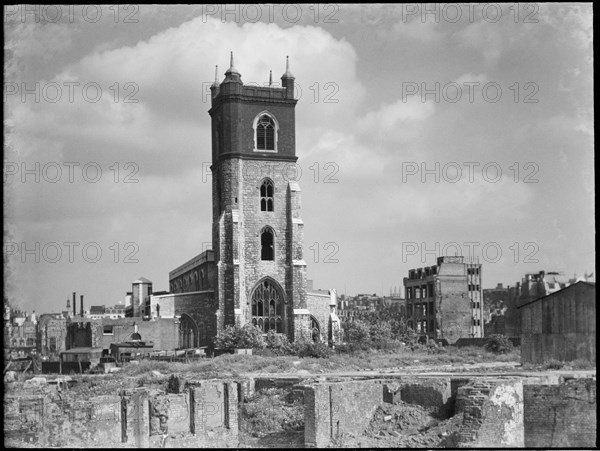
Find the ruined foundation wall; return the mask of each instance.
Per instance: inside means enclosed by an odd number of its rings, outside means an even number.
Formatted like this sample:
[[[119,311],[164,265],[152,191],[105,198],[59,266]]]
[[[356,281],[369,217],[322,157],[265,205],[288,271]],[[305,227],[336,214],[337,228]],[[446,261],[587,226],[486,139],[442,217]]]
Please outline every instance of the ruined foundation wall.
[[[595,379],[571,379],[559,385],[524,385],[525,447],[563,448],[568,447],[595,447],[597,438],[596,383]]]
[[[238,387],[236,382],[202,381],[191,386],[181,393],[169,394],[149,391],[143,388],[122,391],[119,395],[100,396],[78,401],[62,402],[61,397],[41,388],[38,395],[5,396],[5,438],[27,442],[37,446],[130,448],[167,447],[238,447]]]
[[[523,388],[522,380],[498,379],[478,379],[457,389],[456,414],[463,414],[463,422],[457,434],[458,443],[460,447],[524,447]]]

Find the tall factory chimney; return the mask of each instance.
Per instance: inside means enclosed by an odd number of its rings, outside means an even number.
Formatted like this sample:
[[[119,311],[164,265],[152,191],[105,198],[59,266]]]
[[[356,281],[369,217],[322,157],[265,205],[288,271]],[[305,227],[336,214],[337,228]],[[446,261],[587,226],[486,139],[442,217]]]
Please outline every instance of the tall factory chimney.
[[[73,317],[77,316],[76,315],[76,292],[74,292],[72,293],[73,301]]]
[[[84,307],[83,300],[84,296],[82,295],[80,295],[80,315],[83,319],[84,315]]]

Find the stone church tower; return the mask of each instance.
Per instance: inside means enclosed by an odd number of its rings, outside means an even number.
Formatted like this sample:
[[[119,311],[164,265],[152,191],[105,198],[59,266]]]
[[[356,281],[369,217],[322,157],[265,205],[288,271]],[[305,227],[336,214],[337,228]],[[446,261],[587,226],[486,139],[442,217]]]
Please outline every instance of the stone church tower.
[[[232,54],[231,64],[220,84],[216,81],[211,88],[212,149],[213,211],[213,246],[217,277],[215,292],[217,304],[217,329],[221,330],[228,325],[255,324],[265,332],[272,330],[287,334],[292,341],[311,332],[311,316],[307,308],[306,275],[306,264],[303,258],[303,226],[295,147],[295,119],[294,78],[289,69],[289,60],[281,81],[281,87],[268,86],[244,85],[239,72],[234,66]]]

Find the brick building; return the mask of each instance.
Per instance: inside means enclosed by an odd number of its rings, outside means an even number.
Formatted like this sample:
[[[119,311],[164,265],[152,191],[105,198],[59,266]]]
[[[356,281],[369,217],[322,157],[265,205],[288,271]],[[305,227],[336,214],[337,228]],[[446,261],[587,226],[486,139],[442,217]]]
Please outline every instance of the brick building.
[[[40,315],[37,326],[37,337],[38,353],[43,356],[46,356],[57,359],[61,352],[67,350],[66,346],[67,324],[67,312],[61,313],[48,313]]]
[[[540,363],[552,359],[563,361],[569,361],[580,359],[596,362],[596,337],[595,324],[596,312],[595,283],[580,281],[573,284],[523,304],[518,307],[521,318],[521,355],[522,363]]]
[[[416,332],[434,339],[445,339],[450,343],[454,343],[460,338],[479,338],[484,336],[484,330],[481,276],[482,264],[465,262],[463,256],[444,256],[437,259],[437,265],[409,270],[409,277],[404,278],[407,322],[409,327],[413,328]]]
[[[5,358],[12,357],[16,358],[25,357],[37,353],[37,318],[34,310],[32,314],[22,311],[18,308],[11,307],[5,299],[4,310],[4,329],[3,333],[4,343],[4,354]]]

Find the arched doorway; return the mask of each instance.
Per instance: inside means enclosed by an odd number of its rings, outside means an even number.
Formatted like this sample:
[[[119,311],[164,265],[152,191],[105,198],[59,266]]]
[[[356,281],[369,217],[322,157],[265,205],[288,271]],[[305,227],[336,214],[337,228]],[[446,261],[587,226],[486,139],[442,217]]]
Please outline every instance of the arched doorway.
[[[311,319],[311,337],[314,343],[315,342],[320,342],[321,340],[321,329],[319,323],[315,317],[311,315],[310,317]]]
[[[270,330],[274,330],[278,333],[285,333],[284,321],[285,313],[283,292],[277,283],[271,279],[264,279],[257,284],[253,291],[251,298],[251,306],[252,324],[256,326],[266,333]]]
[[[196,324],[194,320],[187,314],[183,313],[180,318],[179,335],[179,348],[194,348],[198,346],[198,329]]]

